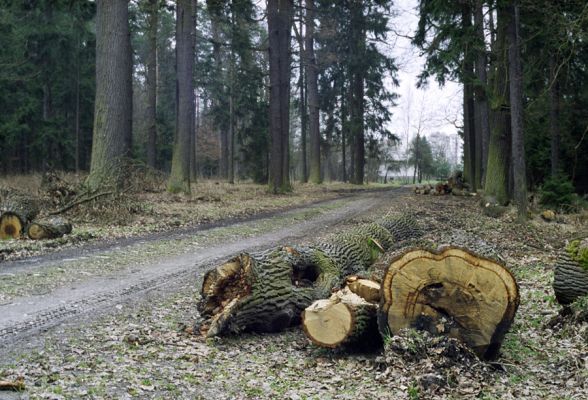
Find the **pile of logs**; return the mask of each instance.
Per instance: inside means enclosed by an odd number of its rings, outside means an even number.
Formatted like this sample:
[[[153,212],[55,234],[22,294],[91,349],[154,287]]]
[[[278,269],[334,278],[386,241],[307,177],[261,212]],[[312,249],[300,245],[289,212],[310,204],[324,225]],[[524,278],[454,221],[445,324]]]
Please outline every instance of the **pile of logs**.
[[[39,214],[39,209],[38,202],[32,198],[17,196],[13,196],[9,199],[3,201],[0,207],[0,239],[18,239],[22,237],[26,234],[29,238],[35,240],[57,238],[72,232],[72,225],[64,219],[60,217],[56,217],[44,219],[36,219]]]
[[[380,280],[371,270],[375,260],[384,252],[401,241],[421,236],[421,231],[413,217],[401,216],[358,226],[349,233],[338,235],[330,242],[306,247],[281,247],[258,253],[243,253],[205,274],[201,292],[202,298],[197,307],[205,320],[200,326],[200,332],[208,337],[245,331],[275,332],[300,323],[307,337],[318,346],[333,348],[344,346],[370,346],[380,343],[387,335],[395,335],[409,327],[459,339],[473,350],[481,359],[493,359],[497,357],[501,343],[514,318],[519,302],[518,288],[515,279],[500,261],[457,247],[447,247],[436,250],[412,248],[394,258]]]
[[[444,182],[440,182],[434,185],[428,184],[421,186],[417,186],[413,189],[415,194],[424,195],[443,195],[466,196],[470,195],[469,190],[469,185],[464,181],[462,171],[456,171]]]

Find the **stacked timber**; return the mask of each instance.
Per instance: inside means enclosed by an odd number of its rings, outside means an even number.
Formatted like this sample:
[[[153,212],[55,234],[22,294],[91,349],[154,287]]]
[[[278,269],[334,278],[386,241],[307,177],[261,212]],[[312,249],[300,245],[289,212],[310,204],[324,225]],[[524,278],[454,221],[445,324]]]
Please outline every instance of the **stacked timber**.
[[[315,300],[327,297],[344,283],[347,276],[361,274],[368,270],[377,258],[394,243],[423,234],[411,216],[387,216],[377,223],[363,224],[348,232],[337,235],[330,241],[307,247],[280,247],[257,253],[242,253],[220,266],[209,271],[205,275],[201,291],[202,300],[198,303],[198,310],[205,320],[200,327],[200,332],[208,337],[228,333],[234,333],[243,331],[274,332],[299,323],[301,312]]]
[[[588,295],[588,238],[572,240],[565,248],[560,251],[554,269],[554,281],[553,286],[556,298],[559,303],[565,305],[570,304],[580,297]]]
[[[32,198],[17,196],[13,196],[10,198],[5,199],[0,207],[0,239],[16,239],[21,237],[30,222],[38,215],[39,211],[38,203]]]
[[[30,223],[27,229],[27,234],[29,238],[34,240],[49,239],[53,239],[61,237],[72,232],[72,224],[60,217],[56,217],[43,220],[36,220]]]
[[[274,332],[301,323],[306,336],[316,345],[329,348],[347,346],[364,347],[379,343],[388,335],[397,335],[411,328],[460,340],[484,360],[496,358],[505,335],[512,323],[519,303],[518,287],[514,277],[490,249],[471,240],[466,243],[480,249],[479,254],[452,245],[440,249],[412,248],[404,251],[391,261],[379,281],[366,279],[379,255],[393,247],[400,241],[419,237],[422,233],[413,217],[404,215],[400,217],[387,217],[375,223],[359,225],[349,233],[338,235],[329,242],[308,247],[281,247],[258,253],[243,253],[205,274],[201,292],[202,299],[197,308],[206,320],[200,327],[200,332],[208,337],[245,331]]]

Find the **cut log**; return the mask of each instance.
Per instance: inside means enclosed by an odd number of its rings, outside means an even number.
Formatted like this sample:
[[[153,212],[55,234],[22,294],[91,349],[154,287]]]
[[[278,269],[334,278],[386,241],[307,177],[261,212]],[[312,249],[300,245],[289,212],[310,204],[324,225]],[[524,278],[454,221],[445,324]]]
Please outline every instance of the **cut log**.
[[[556,298],[559,303],[565,305],[574,302],[577,298],[588,295],[588,238],[571,241],[568,246],[559,253],[554,270],[554,281],[553,286]]]
[[[403,215],[387,216],[378,222],[378,224],[386,229],[392,236],[395,243],[415,238],[422,237],[423,232],[415,217],[409,214],[401,214]]]
[[[209,337],[227,332],[236,333],[241,331],[274,332],[282,330],[299,322],[302,310],[318,298],[328,296],[334,286],[338,285],[340,274],[336,265],[316,249],[283,247],[259,253],[243,253],[224,264],[206,273],[201,291],[202,299],[198,307],[202,316],[210,319],[201,328],[201,332]]]
[[[35,221],[28,225],[27,232],[29,238],[34,240],[49,239],[53,239],[61,237],[72,232],[72,225],[63,218],[50,218],[52,219]]]
[[[328,299],[318,300],[304,310],[302,317],[302,326],[307,337],[315,344],[322,347],[334,348],[345,345],[368,345],[378,341],[379,336],[377,326],[377,304],[369,302],[356,294],[347,287],[335,293]]]
[[[502,341],[514,318],[519,302],[518,286],[511,272],[498,262],[484,258],[459,248],[449,247],[438,251],[431,251],[420,249],[409,250],[394,259],[384,274],[378,321],[382,335],[396,334],[403,328],[414,328],[427,331],[433,334],[443,334],[459,339],[471,348],[481,359],[493,359],[497,357]]]
[[[360,229],[351,232],[337,235],[330,241],[317,245],[316,249],[323,253],[336,264],[342,276],[361,274],[367,270],[384,250],[378,240],[373,238],[369,232],[364,232]]]
[[[381,297],[380,292],[380,284],[371,280],[366,279],[362,279],[356,276],[351,276],[346,279],[347,286],[350,291],[364,299],[369,302],[375,303],[379,303]]]
[[[15,196],[16,197],[4,201],[0,207],[0,239],[20,238],[29,222],[38,215],[39,210],[37,202],[33,199]]]

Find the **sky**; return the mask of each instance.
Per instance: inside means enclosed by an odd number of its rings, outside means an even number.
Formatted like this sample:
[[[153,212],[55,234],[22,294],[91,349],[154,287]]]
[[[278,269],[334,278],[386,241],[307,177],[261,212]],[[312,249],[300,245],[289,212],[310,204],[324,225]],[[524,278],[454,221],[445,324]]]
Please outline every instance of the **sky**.
[[[447,81],[441,89],[435,81],[431,80],[425,89],[416,89],[418,76],[422,69],[425,59],[419,54],[419,50],[411,45],[410,40],[407,36],[412,36],[418,25],[418,0],[395,0],[393,8],[396,14],[390,21],[390,26],[393,30],[389,34],[388,49],[395,59],[399,69],[397,77],[400,82],[400,86],[394,90],[401,96],[397,102],[398,106],[392,109],[393,115],[390,130],[400,136],[404,143],[408,133],[410,139],[416,136],[417,131],[427,136],[437,132],[453,135],[457,134],[456,125],[462,126],[462,92],[461,85],[456,82]]]

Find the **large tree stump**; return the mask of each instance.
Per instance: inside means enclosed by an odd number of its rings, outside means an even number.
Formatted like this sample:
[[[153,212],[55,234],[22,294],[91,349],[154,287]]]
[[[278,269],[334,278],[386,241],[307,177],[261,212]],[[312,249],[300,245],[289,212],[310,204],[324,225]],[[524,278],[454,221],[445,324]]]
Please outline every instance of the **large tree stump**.
[[[497,357],[502,341],[514,318],[519,302],[518,288],[512,273],[501,264],[455,247],[449,247],[437,252],[419,249],[409,250],[392,261],[385,273],[382,283],[382,295],[378,317],[381,334],[395,334],[405,328],[414,328],[428,331],[434,334],[443,334],[459,339],[475,351],[480,358],[493,359]]]
[[[201,328],[202,333],[209,337],[228,332],[236,333],[242,331],[271,332],[279,331],[299,322],[302,310],[314,300],[328,295],[333,287],[339,284],[340,274],[336,265],[317,249],[294,249],[287,246],[258,253],[243,253],[224,264],[206,273],[202,287],[202,300],[198,307],[202,316],[210,318]]]
[[[34,221],[27,227],[27,234],[29,238],[34,240],[49,239],[53,239],[61,237],[72,232],[72,225],[64,219],[59,217],[43,220]]]
[[[380,338],[377,327],[377,303],[370,302],[354,293],[347,287],[335,293],[328,299],[318,300],[305,309],[302,315],[302,327],[307,337],[315,344],[322,347],[334,348],[345,345],[366,345],[378,343]]]
[[[23,197],[15,196],[14,198],[4,201],[0,208],[0,239],[20,238],[29,222],[37,216],[39,212],[38,204],[35,200]]]
[[[554,281],[553,286],[556,298],[558,302],[565,305],[574,302],[577,298],[588,295],[588,238],[572,240],[559,254],[554,270]]]

